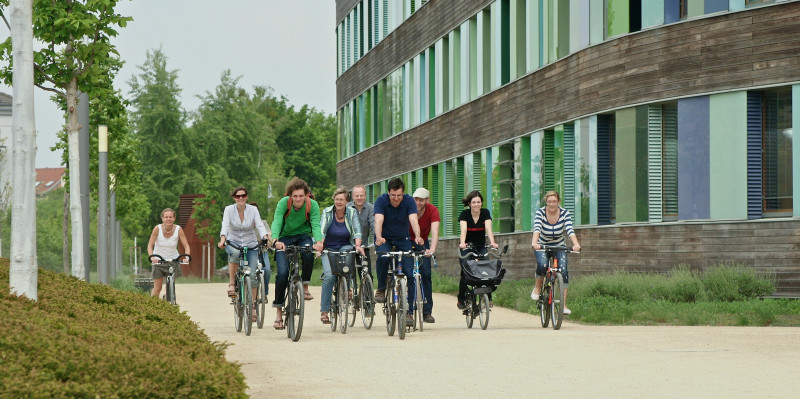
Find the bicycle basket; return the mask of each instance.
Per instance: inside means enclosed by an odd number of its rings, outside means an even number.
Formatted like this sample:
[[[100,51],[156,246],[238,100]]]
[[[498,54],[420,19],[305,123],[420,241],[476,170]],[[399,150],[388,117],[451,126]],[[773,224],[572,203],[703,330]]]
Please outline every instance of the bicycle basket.
[[[465,262],[463,266],[463,270],[465,274],[466,282],[469,285],[499,285],[504,275],[505,271],[502,267],[502,261],[497,259],[479,260],[470,259]]]
[[[329,253],[328,256],[331,268],[331,273],[336,276],[340,276],[349,274],[355,270],[355,262],[353,254],[348,254],[346,255],[333,253]]]

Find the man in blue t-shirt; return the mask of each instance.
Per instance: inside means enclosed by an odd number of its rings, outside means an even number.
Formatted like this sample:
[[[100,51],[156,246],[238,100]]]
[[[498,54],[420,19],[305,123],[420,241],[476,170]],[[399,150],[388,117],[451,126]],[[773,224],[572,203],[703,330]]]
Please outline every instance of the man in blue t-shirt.
[[[418,220],[418,211],[414,198],[404,193],[404,182],[397,177],[388,182],[388,193],[382,195],[375,201],[374,210],[375,224],[374,229],[376,252],[389,252],[394,245],[398,251],[410,251],[413,244],[409,238],[409,226],[415,235],[417,244],[423,245],[425,241],[421,238]],[[378,288],[375,295],[375,302],[385,302],[386,277],[388,273],[389,259],[385,257],[378,257],[377,262]],[[410,274],[413,268],[413,260],[409,257],[404,257],[402,261],[403,272]]]

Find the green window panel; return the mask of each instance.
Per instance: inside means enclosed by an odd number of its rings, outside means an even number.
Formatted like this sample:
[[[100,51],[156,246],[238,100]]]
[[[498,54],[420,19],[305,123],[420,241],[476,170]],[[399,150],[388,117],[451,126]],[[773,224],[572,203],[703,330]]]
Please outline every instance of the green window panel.
[[[468,24],[468,35],[469,39],[468,44],[468,53],[469,63],[468,67],[469,83],[469,95],[468,100],[474,100],[478,95],[478,83],[479,79],[478,66],[478,18],[477,17],[470,18]]]
[[[485,163],[482,151],[472,153],[473,162],[472,165],[472,169],[473,173],[471,183],[471,190],[478,190],[485,196],[486,192],[485,179],[482,178],[486,175],[486,163]]]
[[[705,11],[705,0],[685,0],[688,4],[687,13],[687,17],[690,18],[696,17],[704,15]]]
[[[643,30],[645,28],[661,25],[665,24],[665,19],[664,15],[665,7],[664,0],[641,0],[642,16],[641,21]]]
[[[648,217],[647,178],[647,105],[616,111],[616,125],[615,152],[627,156],[615,158],[616,189],[616,222],[627,222],[646,221]]]
[[[491,6],[478,13],[478,38],[479,42],[478,53],[478,94],[481,95],[488,93],[491,89],[492,79],[492,65],[495,58],[492,54],[493,52],[492,39],[492,17]]]
[[[441,91],[436,88],[439,83],[439,78],[436,73],[438,59],[434,47],[431,47],[427,50],[429,55],[427,69],[427,75],[428,83],[427,98],[428,109],[426,115],[426,120],[434,118],[437,114],[436,110],[437,106],[437,99],[440,95]]]
[[[607,33],[606,37],[609,38],[620,35],[625,34],[629,32],[629,0],[606,0],[606,25]]]
[[[651,222],[662,222],[663,198],[663,183],[662,178],[663,174],[662,163],[663,146],[662,139],[663,134],[662,127],[663,123],[662,106],[658,104],[648,106],[648,180],[649,202],[649,213],[648,220]]]
[[[453,204],[455,191],[455,184],[456,172],[453,160],[449,160],[443,163],[444,167],[443,182],[444,180],[443,191],[443,201],[440,208],[440,216],[442,220],[440,225],[444,225],[444,229],[443,236],[453,236],[454,228],[449,219]]]
[[[510,56],[509,54],[510,79],[513,80],[522,76],[526,73],[527,68],[526,61],[526,19],[527,15],[526,0],[512,0],[510,6],[511,23],[510,30]]]
[[[564,187],[564,144],[564,125],[560,125],[554,128],[554,138],[553,147],[554,161],[553,165],[554,169],[554,188],[551,190],[556,190],[561,196],[563,199]]]
[[[578,147],[576,151],[578,158],[576,169],[576,184],[579,189],[578,198],[576,201],[576,215],[573,219],[576,224],[597,224],[597,151],[596,147],[597,141],[597,119],[595,115],[576,121],[576,143]]]
[[[439,208],[442,204],[442,191],[440,185],[439,164],[435,164],[428,167],[429,181],[429,190],[431,194],[430,197],[431,201]]]
[[[604,21],[605,7],[599,1],[592,1],[589,6],[590,22],[589,21],[590,39],[590,45],[601,43],[605,38],[605,26]]]
[[[574,123],[563,124],[563,184],[562,203],[563,207],[570,211],[571,215],[575,216],[575,203],[576,193],[575,170],[576,161],[575,152],[575,142]]]
[[[463,208],[462,199],[466,197],[466,161],[464,157],[460,157],[455,160],[456,183],[455,181],[455,193],[450,215],[450,223],[454,228],[454,235],[457,236],[460,234],[458,226],[459,225],[458,216]]]
[[[526,20],[526,38],[527,48],[526,63],[526,72],[534,71],[542,66],[542,48],[541,44],[542,32],[542,23],[541,19],[542,13],[542,0],[526,0],[526,7],[527,11]]]
[[[357,129],[355,137],[354,149],[354,154],[364,149],[364,144],[366,141],[366,121],[367,123],[366,114],[365,93],[357,98],[356,118],[357,126],[356,124]]]
[[[800,216],[800,162],[794,162],[792,165],[793,187],[793,216]],[[792,120],[792,127],[800,127],[800,85],[792,85]],[[800,154],[800,140],[792,140],[792,154]]]
[[[450,33],[450,40],[449,53],[450,57],[448,83],[450,88],[447,92],[448,104],[445,108],[447,110],[457,107],[461,104],[462,90],[461,92],[462,80],[466,76],[462,74],[462,55],[461,32],[460,28],[457,28]]]
[[[445,208],[446,185],[445,178],[446,168],[444,162],[432,165],[433,169],[432,171],[433,185],[437,195],[434,203],[438,208],[443,209]],[[440,236],[445,236],[445,225],[447,224],[440,223],[440,228],[439,232]]]
[[[713,95],[709,96],[709,192],[710,218],[715,219],[747,219],[747,184],[730,184],[734,182],[747,182],[747,163],[742,161],[747,159],[747,91],[740,91]]]
[[[450,51],[450,35],[447,35],[436,43],[436,56],[435,63],[433,67],[435,72],[436,79],[435,94],[432,98],[433,105],[431,116],[437,116],[446,111],[448,111],[451,103],[451,75],[450,64],[452,55]]]
[[[662,217],[662,221],[676,221],[678,216],[678,145],[677,122],[677,103],[667,103],[662,106],[663,122],[663,153],[662,158],[663,178],[662,182],[663,186],[662,193],[663,208]]]
[[[557,15],[556,58],[559,59],[567,56],[570,52],[570,0],[557,0]]]
[[[492,182],[492,199],[494,225],[497,229],[497,232],[513,232],[515,228],[514,206],[515,202],[515,175],[514,168],[515,164],[514,143],[512,142],[501,145],[495,148],[496,157],[494,163]]]
[[[353,53],[353,64],[359,60],[361,52],[360,50],[361,44],[361,37],[360,33],[361,21],[360,4],[353,9],[353,38],[354,42]]]
[[[519,221],[518,230],[528,231],[532,229],[533,211],[533,200],[532,196],[533,190],[532,174],[531,139],[530,135],[520,138],[519,177],[520,184],[517,198],[520,199],[519,210]]]
[[[500,10],[500,25],[499,29],[500,39],[500,46],[498,50],[500,51],[499,59],[500,69],[500,77],[499,86],[505,85],[511,81],[511,54],[512,50],[511,45],[512,37],[511,24],[512,26],[511,5],[511,0],[502,0],[499,2]]]
[[[544,185],[543,189],[540,193],[540,197],[537,202],[540,204],[544,204],[544,194],[550,190],[556,190],[555,152],[555,135],[553,130],[544,130],[543,151],[543,169],[542,173]]]
[[[791,134],[793,126],[792,101],[795,95],[792,87],[783,87],[764,91],[763,100],[763,161],[762,159],[764,211],[776,216],[793,213],[793,153],[793,139]]]
[[[343,109],[337,110],[337,142],[336,140],[337,147],[336,152],[337,158],[337,162],[342,160],[344,158],[342,153],[343,129]]]

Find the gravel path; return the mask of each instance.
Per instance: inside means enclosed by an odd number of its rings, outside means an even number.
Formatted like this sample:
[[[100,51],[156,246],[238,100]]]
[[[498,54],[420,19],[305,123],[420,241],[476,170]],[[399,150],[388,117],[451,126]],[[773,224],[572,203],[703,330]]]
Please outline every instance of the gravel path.
[[[580,325],[565,321],[560,331],[542,329],[538,317],[496,307],[492,311],[488,330],[482,331],[477,320],[473,329],[467,329],[464,318],[455,307],[455,296],[434,294],[436,324],[426,324],[424,332],[409,332],[403,341],[387,335],[382,315],[378,314],[371,330],[365,330],[359,314],[355,325],[342,334],[319,322],[319,287],[310,288],[315,299],[307,302],[302,338],[296,343],[287,338],[286,331],[273,330],[274,309],[268,308],[266,325],[259,331],[254,323],[251,337],[234,330],[232,307],[225,295],[226,284],[179,284],[176,290],[180,306],[212,340],[231,343],[225,357],[241,364],[251,398],[800,398],[800,328],[700,327],[613,327]]]

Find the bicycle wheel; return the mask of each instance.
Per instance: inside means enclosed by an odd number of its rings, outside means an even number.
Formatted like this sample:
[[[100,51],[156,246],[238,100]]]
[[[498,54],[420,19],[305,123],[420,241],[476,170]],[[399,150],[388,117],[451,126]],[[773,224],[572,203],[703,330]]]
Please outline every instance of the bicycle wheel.
[[[385,292],[385,299],[384,307],[386,319],[386,324],[387,332],[389,336],[393,336],[395,332],[396,312],[396,306],[394,292],[394,284],[391,275],[387,279],[387,286]]]
[[[362,321],[365,328],[369,330],[373,324],[375,303],[374,298],[374,294],[371,276],[367,276],[362,279],[360,296]]]
[[[253,310],[254,306],[252,294],[251,279],[249,275],[245,275],[243,282],[243,300],[242,304],[244,309],[244,325],[246,337],[250,335],[252,331],[253,319],[252,321],[253,314]]]
[[[339,291],[338,278],[336,278],[332,289],[331,302],[329,311],[329,315],[330,325],[331,331],[335,332],[339,321]]]
[[[357,310],[356,304],[358,300],[358,295],[356,292],[355,280],[351,281],[347,279],[348,285],[347,297],[348,311],[348,326],[352,327],[355,323]],[[353,286],[353,294],[350,293],[350,287],[351,283]]]
[[[265,290],[266,292],[265,282],[263,273],[257,273],[257,283],[255,303],[256,307],[257,321],[257,325],[258,329],[262,329],[265,319],[266,295]]]
[[[176,303],[175,287],[174,276],[170,275],[167,278],[166,291],[167,299],[171,304],[175,305]]]
[[[551,309],[552,321],[552,326],[554,330],[560,329],[563,320],[564,300],[563,278],[561,273],[557,273],[553,281],[553,285],[551,289],[552,297]]]
[[[474,319],[474,308],[473,304],[475,297],[474,293],[472,289],[468,289],[468,290],[465,296],[464,303],[465,307],[464,312],[465,317],[466,315],[466,320],[467,328],[470,329],[472,328]]]
[[[425,297],[425,293],[422,293],[422,275],[416,275],[414,281],[415,281],[414,288],[414,318],[415,326],[419,326],[419,331],[422,332],[422,317],[423,319],[422,313],[425,309],[424,310]]]
[[[290,329],[289,336],[292,340],[296,342],[300,339],[302,331],[304,315],[304,303],[302,282],[298,279],[291,282],[290,295],[291,293],[291,310],[289,313],[289,324]]]
[[[550,304],[550,287],[548,282],[543,283],[541,295],[540,300],[542,303],[540,309],[540,315],[541,323],[543,328],[547,328],[549,324],[551,311]]]
[[[482,329],[485,330],[487,329],[490,315],[489,300],[488,294],[481,294],[478,301],[478,305],[480,316],[480,324]]]
[[[407,330],[406,325],[406,319],[408,316],[408,310],[407,283],[406,279],[398,279],[398,304],[399,306],[397,310],[398,316],[397,321],[397,325],[399,333],[399,337],[402,341],[405,337],[405,334]]]
[[[234,308],[235,326],[237,332],[241,332],[243,323],[243,308],[241,304],[240,287],[240,283],[238,279],[235,282],[235,291],[237,295],[233,298],[232,303]]]
[[[339,277],[338,282],[339,290],[338,288],[339,296],[338,309],[337,311],[339,315],[339,328],[342,334],[346,333],[347,327],[350,325],[348,320],[350,315],[350,302],[348,298],[348,290],[347,279],[344,277]]]

